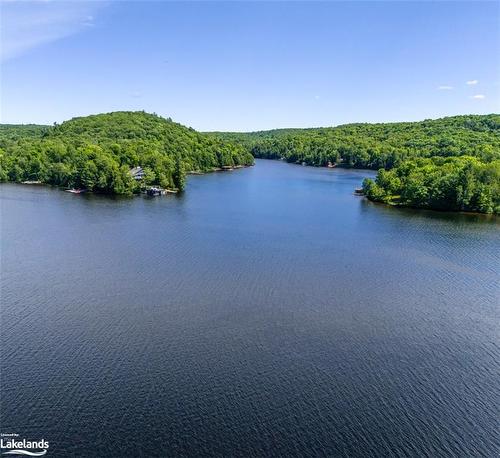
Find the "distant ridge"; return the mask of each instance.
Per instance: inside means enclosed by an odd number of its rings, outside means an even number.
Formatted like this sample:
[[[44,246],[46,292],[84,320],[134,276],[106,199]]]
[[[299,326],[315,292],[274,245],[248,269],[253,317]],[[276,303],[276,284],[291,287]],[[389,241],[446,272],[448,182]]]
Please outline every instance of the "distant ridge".
[[[278,159],[315,166],[367,168],[381,170],[375,182],[368,180],[364,187],[364,194],[372,200],[390,204],[444,210],[500,213],[500,114],[484,115],[464,115],[417,122],[383,123],[357,123],[328,128],[294,129],[280,129],[247,133],[216,133],[223,139],[240,144],[258,158]]]

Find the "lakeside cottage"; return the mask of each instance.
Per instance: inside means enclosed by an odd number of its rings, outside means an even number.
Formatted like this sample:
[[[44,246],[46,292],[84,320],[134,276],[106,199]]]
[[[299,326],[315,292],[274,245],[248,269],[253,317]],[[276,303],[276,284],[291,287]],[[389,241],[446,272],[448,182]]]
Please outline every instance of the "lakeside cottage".
[[[143,167],[138,166],[133,168],[129,171],[129,172],[135,180],[142,180],[144,176],[144,172],[142,168]]]

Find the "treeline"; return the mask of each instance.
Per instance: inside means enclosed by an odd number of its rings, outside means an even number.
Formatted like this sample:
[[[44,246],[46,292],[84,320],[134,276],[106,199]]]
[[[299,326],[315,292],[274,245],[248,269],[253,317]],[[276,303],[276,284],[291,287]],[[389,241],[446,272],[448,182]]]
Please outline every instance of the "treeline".
[[[224,166],[251,165],[254,157],[243,147],[226,141],[212,135],[204,134],[153,114],[142,112],[115,112],[77,118],[52,126],[21,126],[5,125],[0,127],[0,181],[37,181],[58,186],[80,188],[103,193],[130,194],[139,191],[141,185],[155,184],[168,188],[183,189],[187,171],[207,172]],[[139,182],[130,175],[130,169],[137,166],[143,167],[144,179]]]
[[[372,200],[391,204],[440,210],[467,211],[487,213],[500,213],[500,160],[485,163],[473,157],[467,156],[445,158],[435,157],[428,159],[417,159],[405,161],[398,166],[390,170],[380,170],[375,180],[365,179],[363,183],[363,189],[366,196]]]
[[[462,210],[488,212],[498,212],[498,186],[494,186],[496,163],[500,158],[500,114],[447,117],[442,119],[408,123],[351,124],[330,128],[298,129],[286,129],[247,133],[219,133],[220,138],[239,143],[258,158],[279,159],[291,162],[317,166],[333,166],[363,168],[380,170],[377,178],[380,182],[367,195],[370,199],[407,205],[448,210]],[[401,188],[396,192],[391,187],[385,188],[382,180],[392,168],[396,171],[413,170],[412,176],[423,175],[433,170],[433,181],[420,186],[412,186],[413,180],[400,179]],[[461,195],[463,191],[455,174],[472,161],[475,157],[473,165],[475,185],[473,194],[478,196],[470,199]],[[419,196],[423,186],[427,188],[428,197]],[[462,158],[457,160],[447,160],[447,158]],[[440,191],[443,197],[437,197]]]
[[[351,167],[377,169],[383,168],[388,169],[407,159],[438,156],[445,157],[467,155],[477,157],[486,162],[500,158],[500,115],[471,115],[416,122],[368,124],[350,124],[329,128],[299,129],[284,129],[247,133],[218,133],[222,138],[239,143],[247,148],[257,158],[277,159],[317,166],[325,166],[329,163]]]
[[[27,124],[23,125],[7,124],[0,124],[0,141],[4,142],[8,140],[11,141],[17,140],[21,138],[34,137],[40,137],[48,131],[50,127],[45,125]]]

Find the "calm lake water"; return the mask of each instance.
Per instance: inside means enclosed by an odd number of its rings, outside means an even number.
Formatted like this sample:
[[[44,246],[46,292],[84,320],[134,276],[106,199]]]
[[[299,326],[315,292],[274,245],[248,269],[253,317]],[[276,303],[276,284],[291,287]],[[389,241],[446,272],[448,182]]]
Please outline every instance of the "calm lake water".
[[[457,457],[499,456],[498,422],[500,358],[498,318],[500,243],[498,220],[483,216],[396,209],[370,203],[352,193],[371,172],[312,168],[259,160],[254,168],[190,178],[185,196],[120,199],[88,195],[74,195],[48,187],[1,185],[1,432],[50,441],[48,457],[256,456]]]

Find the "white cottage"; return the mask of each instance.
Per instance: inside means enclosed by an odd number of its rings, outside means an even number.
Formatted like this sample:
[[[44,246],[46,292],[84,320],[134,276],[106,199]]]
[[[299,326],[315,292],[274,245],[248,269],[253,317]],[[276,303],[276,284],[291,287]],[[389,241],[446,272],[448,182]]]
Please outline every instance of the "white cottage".
[[[138,166],[133,168],[129,171],[129,172],[135,180],[142,180],[144,176],[144,172],[142,168],[143,167]]]

